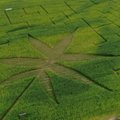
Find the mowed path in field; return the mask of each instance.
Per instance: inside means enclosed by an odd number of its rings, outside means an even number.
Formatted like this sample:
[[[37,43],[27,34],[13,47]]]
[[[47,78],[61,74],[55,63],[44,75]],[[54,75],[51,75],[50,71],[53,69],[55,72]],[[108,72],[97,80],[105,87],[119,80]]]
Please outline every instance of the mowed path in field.
[[[61,64],[59,64],[59,61],[63,60],[74,61],[86,60],[99,58],[104,57],[115,57],[117,56],[106,55],[84,54],[85,55],[79,54],[69,54],[65,53],[64,54],[65,50],[71,42],[72,41],[72,37],[74,33],[71,33],[71,34],[64,38],[53,48],[51,48],[46,45],[36,38],[35,39],[32,35],[28,35],[29,39],[28,39],[31,43],[34,48],[41,51],[46,54],[46,57],[42,59],[30,58],[1,58],[3,59],[3,63],[10,64],[23,64],[24,66],[24,62],[27,62],[33,64],[33,63],[37,63],[38,64],[38,68],[33,69],[17,73],[11,76],[5,80],[0,83],[1,84],[7,84],[7,82],[12,82],[12,81],[22,77],[26,77],[28,76],[35,75],[35,77],[25,88],[16,99],[11,106],[7,109],[5,113],[2,117],[1,120],[2,120],[17,102],[24,93],[33,82],[36,78],[38,78],[42,80],[43,85],[50,96],[52,96],[56,103],[59,104],[59,100],[57,98],[55,94],[54,87],[49,77],[46,72],[49,71],[53,71],[62,76],[68,78],[75,80],[81,80],[87,84],[91,84],[92,83],[101,88],[102,89],[106,89],[106,90],[111,92],[114,91],[110,88],[107,88],[107,87],[103,85],[98,83],[90,78],[84,74],[71,68],[65,66]]]
[[[117,91],[111,86],[103,84],[87,74],[82,71],[73,68],[64,64],[64,62],[91,61],[105,59],[119,59],[120,56],[118,46],[119,48],[119,40],[120,36],[118,28],[119,28],[119,22],[113,20],[116,18],[118,20],[117,8],[113,10],[112,5],[110,10],[108,7],[108,11],[104,8],[105,10],[99,9],[99,7],[109,4],[111,5],[110,1],[97,2],[93,0],[94,1],[88,1],[88,5],[81,0],[81,9],[74,3],[72,7],[72,2],[63,2],[66,9],[66,5],[67,7],[66,11],[62,11],[62,14],[59,19],[59,14],[57,17],[57,12],[53,14],[49,14],[48,8],[51,10],[49,7],[50,6],[44,7],[44,5],[34,6],[33,13],[30,7],[19,8],[12,11],[4,11],[4,15],[3,18],[6,17],[5,21],[1,21],[1,25],[3,29],[1,36],[1,40],[0,45],[4,52],[10,50],[3,50],[8,47],[8,48],[17,41],[24,38],[26,42],[25,45],[25,49],[28,49],[27,44],[31,47],[30,49],[37,51],[38,55],[42,53],[42,57],[37,57],[33,55],[32,56],[26,56],[18,55],[18,57],[10,51],[11,55],[6,56],[1,51],[2,57],[0,56],[0,64],[26,66],[32,65],[34,68],[22,70],[10,75],[6,78],[0,81],[0,87],[22,78],[30,77],[34,76],[32,80],[28,82],[28,83],[24,88],[17,96],[15,100],[11,102],[11,104],[5,109],[0,117],[0,120],[5,119],[7,115],[11,112],[14,107],[32,85],[35,81],[40,80],[42,86],[48,95],[57,105],[61,104],[59,98],[56,93],[55,88],[49,73],[50,72],[67,79],[71,79],[77,81],[81,81],[83,84],[94,85],[99,89],[104,90],[111,94]],[[52,43],[49,39],[45,41],[41,38],[47,36],[49,37],[58,34],[63,34],[65,31],[66,35],[61,35],[62,37],[58,40]],[[111,68],[113,73],[119,78],[119,68]],[[93,48],[94,46],[96,51],[89,52],[89,47],[91,51],[92,46]],[[112,48],[107,47],[112,43],[116,45]],[[115,4],[113,7],[117,4],[117,1],[111,0]],[[114,26],[113,31],[108,27]],[[89,15],[85,14],[85,15],[80,12],[87,13]],[[42,20],[40,16],[44,16]],[[100,17],[103,19],[98,21]],[[4,26],[4,25],[8,25],[8,28]],[[106,31],[102,31],[102,28],[106,30]],[[112,36],[113,41],[110,41]],[[52,47],[49,46],[53,43]],[[61,20],[63,23],[65,24],[61,24]],[[86,38],[88,42],[85,42]],[[98,6],[98,9],[96,7],[94,6]],[[96,11],[92,13],[95,9]],[[102,16],[97,16],[98,14]],[[70,48],[72,50],[69,52]],[[85,50],[87,52],[82,52]],[[108,49],[112,49],[111,51]],[[95,13],[95,19],[94,17]],[[108,33],[106,32],[108,30]]]

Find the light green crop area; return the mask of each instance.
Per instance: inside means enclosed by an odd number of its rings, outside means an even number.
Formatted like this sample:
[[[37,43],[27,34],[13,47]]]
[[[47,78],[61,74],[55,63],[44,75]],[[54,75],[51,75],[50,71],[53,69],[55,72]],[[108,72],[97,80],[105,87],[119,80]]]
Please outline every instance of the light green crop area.
[[[120,0],[1,0],[0,3],[0,120],[116,120],[120,114],[120,13]]]

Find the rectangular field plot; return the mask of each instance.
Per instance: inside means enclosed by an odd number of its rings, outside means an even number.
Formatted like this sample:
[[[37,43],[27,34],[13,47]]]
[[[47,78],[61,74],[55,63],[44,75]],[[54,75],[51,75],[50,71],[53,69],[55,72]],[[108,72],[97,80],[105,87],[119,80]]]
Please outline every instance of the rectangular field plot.
[[[110,25],[101,26],[101,27],[96,29],[100,35],[101,34],[107,41],[111,42],[114,41],[119,41],[120,39],[120,35],[119,37],[120,32],[120,28],[117,26],[113,24],[108,24]]]
[[[4,11],[1,10],[0,13],[0,26],[8,25],[9,23],[9,22],[4,12]]]
[[[90,17],[92,18],[88,17],[85,17],[85,20],[92,26],[90,27],[97,28],[108,25],[108,27],[110,23],[111,25],[111,22],[106,19],[107,18],[100,16],[95,17],[97,18],[93,17],[95,18]]]
[[[63,23],[63,19],[65,19],[66,18],[67,20],[66,16],[61,12],[57,14],[53,13],[49,14],[48,15],[50,19],[52,23],[53,21],[53,24],[58,24]]]
[[[42,9],[40,5],[32,7],[28,7],[24,8],[24,12],[27,14],[35,14],[33,13],[45,14],[46,12]]]
[[[119,17],[113,15],[108,13],[109,14],[104,14],[107,15],[107,19],[112,23],[118,26],[120,25],[119,18]]]
[[[103,40],[105,39],[103,39],[89,27],[84,26],[80,28],[75,32],[75,33],[73,37],[73,40],[75,41],[72,42],[70,47],[69,47],[68,51],[72,53],[72,52],[74,53],[75,51],[79,53],[90,53],[96,50],[94,49],[97,49],[96,46],[96,44],[98,44],[105,41]]]
[[[75,13],[79,13],[80,11],[84,11],[85,10],[89,7],[93,5],[94,4],[89,1],[90,0],[85,1],[81,0],[80,1],[76,0],[78,1],[65,1],[64,3],[66,6],[68,8]]]
[[[31,14],[31,17],[29,15],[30,19],[28,19],[28,23],[31,25],[36,25],[37,24],[42,26],[43,25],[52,24],[52,22],[48,16],[46,14],[42,15],[38,14],[34,14],[33,16]],[[34,15],[36,17],[32,18]],[[27,19],[26,18],[26,20],[27,20]]]
[[[24,22],[23,17],[24,19],[25,14],[23,10],[24,9],[18,9],[16,10],[6,11],[7,16],[8,14],[9,19],[11,22],[11,24],[20,23],[20,22]]]

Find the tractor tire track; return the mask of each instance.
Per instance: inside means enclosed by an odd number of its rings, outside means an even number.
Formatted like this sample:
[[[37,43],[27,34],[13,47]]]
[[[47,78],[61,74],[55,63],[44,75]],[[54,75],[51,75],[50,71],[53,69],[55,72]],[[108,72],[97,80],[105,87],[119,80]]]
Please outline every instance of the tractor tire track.
[[[37,60],[37,58],[33,59],[29,58],[9,58],[11,59],[2,58],[1,60],[0,58],[0,63],[8,64],[17,65],[22,65],[22,64],[26,65],[32,63],[30,64],[38,65],[43,64],[43,62],[44,60],[38,58]]]
[[[5,58],[0,58],[0,60],[4,60],[7,59],[5,60],[9,59],[7,60],[12,59],[29,59],[27,60],[32,59],[43,59],[39,57],[3,57]]]
[[[116,57],[120,57],[120,55],[111,54],[105,53],[107,54],[101,53],[102,54],[96,53],[94,54],[87,54],[89,55],[99,57],[111,57],[109,58]]]

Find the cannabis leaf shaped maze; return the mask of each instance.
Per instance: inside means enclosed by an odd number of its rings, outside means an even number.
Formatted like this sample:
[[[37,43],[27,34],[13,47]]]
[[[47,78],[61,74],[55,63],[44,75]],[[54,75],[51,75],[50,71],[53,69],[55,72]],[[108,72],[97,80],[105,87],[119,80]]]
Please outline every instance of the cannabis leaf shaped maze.
[[[31,85],[33,81],[37,79],[36,78],[41,80],[44,86],[44,87],[50,96],[52,96],[52,97],[57,104],[59,104],[59,101],[56,96],[54,91],[54,87],[48,75],[47,76],[47,71],[53,71],[59,75],[67,78],[71,77],[70,78],[78,80],[81,80],[87,84],[92,83],[93,83],[97,86],[108,91],[112,91],[113,90],[95,81],[83,73],[79,71],[72,69],[74,68],[69,68],[61,64],[60,65],[60,61],[74,61],[90,59],[94,59],[97,57],[111,57],[109,54],[108,56],[97,54],[69,54],[65,52],[65,51],[69,45],[72,41],[73,36],[75,31],[65,37],[64,39],[57,43],[57,44],[55,47],[51,48],[36,38],[30,34],[28,34],[28,39],[32,46],[36,49],[44,53],[45,53],[46,57],[42,58],[44,59],[38,58],[29,58],[25,57],[15,58],[17,57],[11,58],[3,58],[4,62],[15,63],[21,62],[24,63],[25,61],[29,61],[38,62],[40,67],[38,67],[35,69],[29,70],[22,72],[20,72],[11,76],[5,80],[0,83],[0,84],[4,84],[5,82],[15,80],[18,78],[25,77],[33,75],[37,76],[32,80]]]

